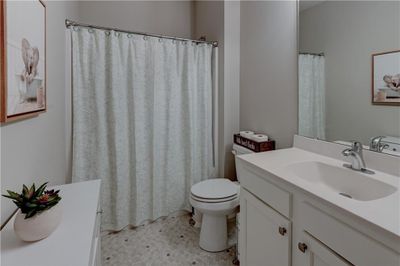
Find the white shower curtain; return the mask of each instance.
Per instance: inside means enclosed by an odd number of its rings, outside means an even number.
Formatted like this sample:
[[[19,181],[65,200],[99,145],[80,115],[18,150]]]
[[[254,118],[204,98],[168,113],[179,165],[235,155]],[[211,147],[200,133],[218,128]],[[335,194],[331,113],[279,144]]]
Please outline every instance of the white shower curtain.
[[[73,27],[72,32],[73,94],[73,144],[72,172],[74,182],[95,179],[102,179],[102,206],[103,212],[102,229],[118,230],[128,225],[138,225],[147,220],[152,220],[178,210],[189,209],[189,198],[191,185],[208,178],[214,173],[212,148],[212,46],[207,44],[198,44],[116,32]]]
[[[325,109],[325,56],[304,54],[300,54],[299,57],[299,135],[321,139],[325,139],[325,118],[326,114]]]

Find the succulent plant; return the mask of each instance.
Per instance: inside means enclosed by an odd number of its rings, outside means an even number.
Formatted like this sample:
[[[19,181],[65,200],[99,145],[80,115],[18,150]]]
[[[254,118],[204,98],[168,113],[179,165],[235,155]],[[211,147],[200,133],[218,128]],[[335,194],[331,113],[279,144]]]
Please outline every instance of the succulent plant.
[[[59,190],[46,190],[47,182],[36,189],[34,184],[29,188],[24,184],[21,194],[8,190],[7,189],[8,195],[1,195],[12,200],[17,206],[21,211],[21,213],[26,214],[25,219],[32,217],[39,213],[49,209],[56,205],[62,198],[58,195]]]

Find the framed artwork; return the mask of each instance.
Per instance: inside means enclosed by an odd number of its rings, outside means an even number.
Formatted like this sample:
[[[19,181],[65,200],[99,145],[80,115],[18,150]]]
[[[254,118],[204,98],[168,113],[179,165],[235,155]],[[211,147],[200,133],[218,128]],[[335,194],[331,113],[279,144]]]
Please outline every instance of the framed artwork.
[[[372,57],[372,104],[391,105],[400,105],[400,50],[395,51],[373,54]]]
[[[0,5],[0,22],[1,20],[0,33],[1,37],[0,44],[0,78],[0,122],[8,122],[35,116],[46,111],[47,104],[46,101],[46,5],[40,0],[18,1],[9,1],[1,0]]]

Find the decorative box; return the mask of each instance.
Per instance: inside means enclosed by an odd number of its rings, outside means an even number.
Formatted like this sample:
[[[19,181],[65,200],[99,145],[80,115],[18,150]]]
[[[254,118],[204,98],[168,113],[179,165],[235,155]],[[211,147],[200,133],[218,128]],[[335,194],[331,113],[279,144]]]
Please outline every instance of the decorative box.
[[[251,139],[247,138],[244,137],[239,134],[234,134],[234,143],[256,152],[263,152],[273,150],[275,150],[275,142],[274,140],[270,140],[262,142],[257,142]]]

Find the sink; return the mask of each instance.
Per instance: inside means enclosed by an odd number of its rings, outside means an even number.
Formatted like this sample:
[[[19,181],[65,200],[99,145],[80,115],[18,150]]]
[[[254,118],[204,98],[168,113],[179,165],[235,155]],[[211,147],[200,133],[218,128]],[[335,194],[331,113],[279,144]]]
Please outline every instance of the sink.
[[[370,201],[386,197],[396,192],[397,188],[388,184],[372,178],[365,174],[349,169],[314,161],[304,162],[292,164],[286,168],[299,178],[316,185],[322,186],[341,196],[361,201]]]

